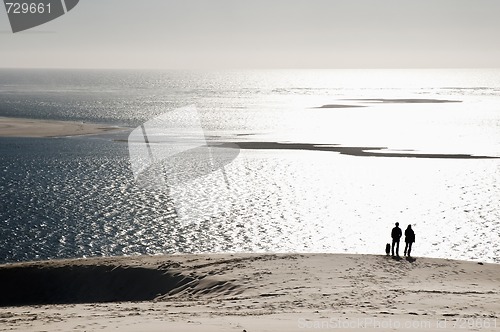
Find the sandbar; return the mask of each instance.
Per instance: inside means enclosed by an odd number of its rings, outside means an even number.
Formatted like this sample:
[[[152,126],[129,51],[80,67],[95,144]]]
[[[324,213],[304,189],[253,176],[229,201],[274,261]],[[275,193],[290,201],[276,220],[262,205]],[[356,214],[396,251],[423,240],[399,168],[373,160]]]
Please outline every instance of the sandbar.
[[[111,131],[123,129],[119,127],[100,124],[69,121],[43,120],[18,118],[0,117],[0,137],[56,137],[75,136],[99,134]]]

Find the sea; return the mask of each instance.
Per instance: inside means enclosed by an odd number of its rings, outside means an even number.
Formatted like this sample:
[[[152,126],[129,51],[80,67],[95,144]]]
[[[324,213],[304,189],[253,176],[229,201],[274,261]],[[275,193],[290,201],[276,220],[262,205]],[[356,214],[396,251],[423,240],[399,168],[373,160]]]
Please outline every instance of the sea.
[[[416,236],[411,255],[418,257],[431,257],[500,263],[500,69],[403,69],[166,71],[150,70],[88,70],[0,69],[0,116],[46,120],[67,120],[123,127],[123,130],[96,135],[48,138],[0,138],[0,263],[83,257],[201,253],[324,253],[385,254],[385,245],[391,241],[391,230],[397,221],[403,231],[411,224]],[[132,134],[166,115],[196,114],[195,124],[205,141],[233,147],[229,156],[210,172],[200,172],[179,182],[159,182],[153,176],[154,187],[138,183],[141,168],[135,164]],[[207,160],[191,156],[176,164],[178,173],[194,173]]]

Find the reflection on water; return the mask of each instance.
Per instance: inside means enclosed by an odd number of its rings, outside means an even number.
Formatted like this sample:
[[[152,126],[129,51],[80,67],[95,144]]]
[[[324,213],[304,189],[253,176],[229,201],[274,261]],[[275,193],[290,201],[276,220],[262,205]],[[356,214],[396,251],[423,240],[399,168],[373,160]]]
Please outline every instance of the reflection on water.
[[[194,220],[188,224],[177,222],[174,204],[166,192],[152,191],[136,186],[129,168],[126,144],[107,141],[83,139],[66,139],[38,142],[34,139],[3,139],[1,149],[9,151],[1,158],[2,208],[1,258],[10,261],[44,258],[149,253],[252,251],[280,251],[382,253],[392,225],[397,220],[401,225],[412,224],[417,235],[414,255],[498,261],[499,212],[497,205],[500,194],[498,183],[499,165],[497,160],[462,160],[391,158],[360,158],[319,151],[242,150],[240,154],[226,169],[231,189],[225,198],[232,208],[209,219]],[[211,202],[205,193],[206,188],[214,185],[202,177],[191,182],[181,194],[194,201],[202,208],[211,208]],[[18,150],[28,152],[20,164]],[[42,153],[35,151],[41,144],[47,149]]]
[[[35,71],[27,81],[14,71],[2,72],[0,79],[0,115],[110,122],[133,127],[177,107],[195,104],[200,111],[200,121],[209,144],[216,146],[225,142],[237,142],[241,151],[224,169],[228,190],[219,190],[211,177],[197,176],[179,188],[177,195],[200,211],[212,209],[214,202],[223,201],[227,209],[214,211],[211,218],[195,217],[188,223],[179,223],[174,200],[168,191],[151,191],[135,184],[125,137],[108,134],[98,138],[32,139],[1,138],[0,146],[0,263],[35,259],[108,255],[243,251],[383,253],[394,222],[413,225],[416,235],[413,255],[499,262],[500,252],[500,161],[485,157],[500,157],[500,84],[498,76],[485,71],[470,76],[466,73],[403,71],[292,71],[205,73],[162,73],[106,72],[50,73]],[[194,174],[206,174],[201,162],[188,165]],[[365,107],[336,107],[354,105]]]

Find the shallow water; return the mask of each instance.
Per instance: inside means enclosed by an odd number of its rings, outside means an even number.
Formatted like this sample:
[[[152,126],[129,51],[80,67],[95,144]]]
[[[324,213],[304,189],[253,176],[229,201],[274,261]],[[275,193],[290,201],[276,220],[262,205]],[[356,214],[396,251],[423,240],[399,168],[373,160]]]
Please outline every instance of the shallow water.
[[[196,104],[202,126],[209,140],[240,142],[256,147],[266,142],[323,144],[374,148],[373,153],[405,154],[397,157],[345,155],[332,151],[242,148],[234,161],[224,167],[225,185],[215,184],[214,177],[198,177],[175,193],[141,187],[135,184],[124,134],[82,138],[36,139],[0,138],[0,262],[7,262],[37,259],[107,255],[245,251],[382,253],[394,222],[413,225],[417,237],[413,255],[500,262],[500,159],[408,158],[408,154],[462,155],[500,157],[500,71],[275,71],[182,73],[178,72],[130,72],[0,71],[0,116],[78,120],[135,126],[173,108]],[[176,219],[176,205],[184,201],[191,210],[210,211],[187,222]],[[345,108],[317,108],[324,105],[364,106]]]

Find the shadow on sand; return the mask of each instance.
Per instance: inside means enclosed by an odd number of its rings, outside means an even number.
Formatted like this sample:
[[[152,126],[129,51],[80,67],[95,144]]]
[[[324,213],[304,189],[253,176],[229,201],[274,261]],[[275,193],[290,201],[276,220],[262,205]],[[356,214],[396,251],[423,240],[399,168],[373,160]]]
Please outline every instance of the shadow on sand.
[[[417,259],[413,257],[404,257],[404,258],[400,256],[386,256],[388,257],[394,259],[392,260],[400,261],[404,259],[409,262],[412,263],[416,261]]]

